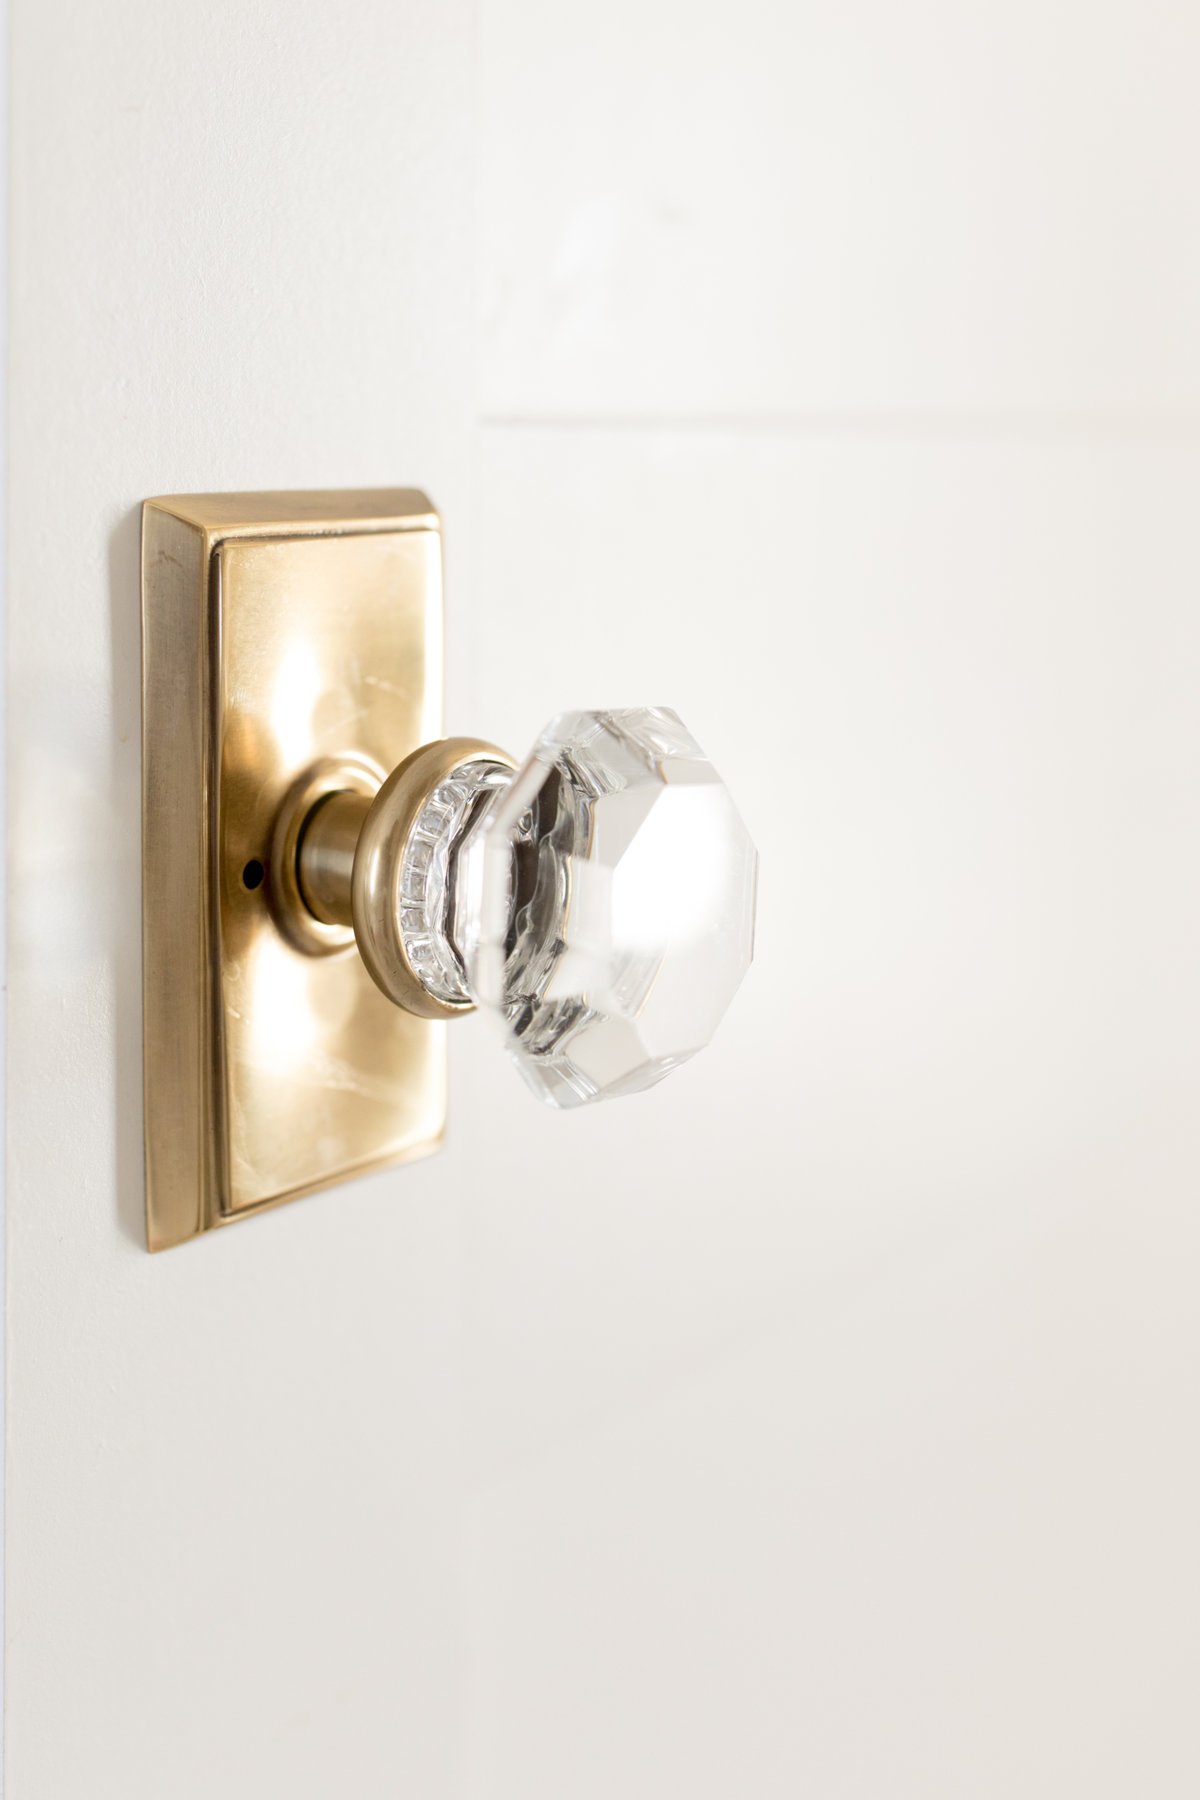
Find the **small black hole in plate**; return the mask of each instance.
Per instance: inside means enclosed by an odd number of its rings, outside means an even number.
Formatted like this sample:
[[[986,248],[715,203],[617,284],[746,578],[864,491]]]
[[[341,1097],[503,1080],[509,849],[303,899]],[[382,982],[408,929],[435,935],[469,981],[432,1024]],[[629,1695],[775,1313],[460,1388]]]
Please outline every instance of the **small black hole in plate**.
[[[265,870],[262,861],[258,859],[251,859],[245,865],[242,872],[242,880],[245,887],[250,890],[257,889],[263,882]]]

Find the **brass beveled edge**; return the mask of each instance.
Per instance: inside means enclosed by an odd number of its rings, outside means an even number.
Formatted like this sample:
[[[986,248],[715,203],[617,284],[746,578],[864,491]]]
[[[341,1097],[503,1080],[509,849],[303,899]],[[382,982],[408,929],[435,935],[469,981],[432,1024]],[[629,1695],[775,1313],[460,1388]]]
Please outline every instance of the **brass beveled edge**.
[[[367,1157],[346,1166],[335,1173],[273,1193],[261,1199],[215,1215],[210,1222],[212,1228],[224,1226],[271,1211],[290,1202],[340,1186],[359,1177],[432,1157],[445,1147],[446,1127],[444,1121],[436,1133],[407,1145],[401,1149]],[[210,1227],[202,1227],[199,1236]],[[171,1247],[164,1244],[152,1248]]]
[[[206,787],[205,819],[208,871],[206,894],[208,945],[206,973],[207,998],[206,1117],[209,1122],[208,1140],[212,1156],[206,1187],[213,1226],[233,1216],[230,1169],[229,1098],[226,1065],[227,1055],[224,1010],[222,1003],[221,844],[220,818],[222,730],[226,709],[224,670],[222,566],[218,543],[206,536],[207,570],[205,593],[207,664],[206,704],[204,711]]]
[[[203,533],[210,553],[228,538],[258,538],[389,533],[397,531],[440,530],[440,518],[428,496],[418,489],[385,488],[381,489],[267,491],[256,493],[215,493],[155,496],[143,502],[143,518],[147,508],[160,510]]]
[[[204,1232],[215,1223],[212,1180],[210,996],[205,972],[211,964],[211,923],[207,906],[210,785],[208,744],[210,683],[208,583],[209,551],[202,532],[177,514],[143,505],[141,543],[142,703],[143,1070],[147,1246],[151,1251],[166,1248]],[[157,604],[152,615],[149,603],[152,574]]]

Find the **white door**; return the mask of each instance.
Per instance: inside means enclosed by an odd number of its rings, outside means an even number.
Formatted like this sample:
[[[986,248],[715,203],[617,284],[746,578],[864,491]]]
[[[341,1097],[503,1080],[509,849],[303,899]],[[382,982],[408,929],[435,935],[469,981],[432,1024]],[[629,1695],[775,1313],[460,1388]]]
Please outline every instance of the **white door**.
[[[1197,1793],[1200,1183],[1197,739],[1200,426],[1199,11],[1157,0],[815,5],[366,0],[11,0],[10,921],[6,1770],[8,1800],[796,1800],[1121,1800]],[[404,484],[427,488],[445,519],[449,726],[521,748],[561,706],[662,702],[680,708],[734,786],[763,855],[758,963],[712,1049],[653,1095],[559,1119],[527,1100],[484,1030],[456,1026],[446,1150],[153,1258],[143,1248],[140,1043],[138,503],[156,492]]]

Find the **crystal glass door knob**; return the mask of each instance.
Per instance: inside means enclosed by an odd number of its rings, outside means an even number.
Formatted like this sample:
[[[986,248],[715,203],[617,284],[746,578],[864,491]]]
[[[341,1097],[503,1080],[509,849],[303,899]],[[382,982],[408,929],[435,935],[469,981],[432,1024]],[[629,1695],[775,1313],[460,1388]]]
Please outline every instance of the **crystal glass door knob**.
[[[688,729],[666,708],[564,713],[546,726],[523,763],[480,739],[441,737],[442,565],[439,517],[418,490],[380,489],[163,496],[145,503],[142,522],[143,936],[147,1241],[159,1249],[365,1171],[418,1158],[440,1147],[447,1117],[447,1020],[482,1009],[535,1094],[560,1108],[633,1092],[657,1081],[708,1042],[752,958],[756,854],[728,792]]]
[[[548,724],[519,769],[495,748],[464,739],[426,746],[391,776],[373,803],[348,795],[341,836],[354,839],[348,910],[330,911],[339,808],[331,801],[315,817],[301,844],[301,885],[317,917],[348,916],[372,976],[390,997],[427,1017],[449,1016],[478,1004],[500,1020],[510,1053],[535,1093],[559,1108],[627,1094],[655,1083],[708,1042],[751,963],[757,854],[726,787],[682,721],[668,708],[563,713]]]
[[[623,1094],[649,1086],[708,1043],[752,960],[756,859],[754,848],[723,782],[677,715],[665,709],[565,713],[546,726],[524,766],[478,821],[467,844],[462,951],[470,990],[501,1016],[517,1065],[538,1094],[560,1107]]]

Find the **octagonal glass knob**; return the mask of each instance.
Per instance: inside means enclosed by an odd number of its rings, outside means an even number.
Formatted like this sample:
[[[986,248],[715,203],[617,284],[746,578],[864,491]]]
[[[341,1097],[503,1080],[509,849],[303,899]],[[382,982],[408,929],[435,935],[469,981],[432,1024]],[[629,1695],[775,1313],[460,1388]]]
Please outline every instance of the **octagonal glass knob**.
[[[665,708],[563,714],[549,723],[516,777],[500,782],[463,837],[458,853],[458,889],[448,931],[472,997],[501,1017],[511,1055],[535,1092],[559,1108],[626,1094],[653,1084],[708,1043],[752,960],[755,907],[756,852],[725,784],[677,715]]]

